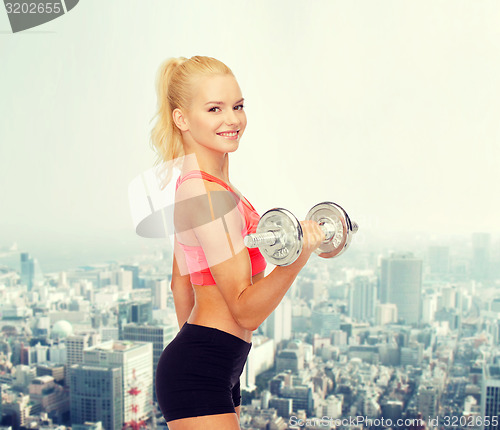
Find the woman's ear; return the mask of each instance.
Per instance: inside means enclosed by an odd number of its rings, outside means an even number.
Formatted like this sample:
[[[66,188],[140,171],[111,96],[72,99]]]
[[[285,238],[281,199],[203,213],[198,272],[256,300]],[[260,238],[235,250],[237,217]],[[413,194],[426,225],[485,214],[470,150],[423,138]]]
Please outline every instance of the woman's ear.
[[[177,108],[173,110],[172,115],[174,123],[181,131],[186,131],[190,128],[189,127],[188,123],[182,112],[179,108]]]

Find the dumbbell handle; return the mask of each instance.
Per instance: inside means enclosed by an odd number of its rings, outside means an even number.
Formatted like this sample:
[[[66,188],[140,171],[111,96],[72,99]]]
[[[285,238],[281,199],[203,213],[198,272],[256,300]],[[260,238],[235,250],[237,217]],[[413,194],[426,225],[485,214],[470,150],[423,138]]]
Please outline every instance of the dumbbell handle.
[[[249,248],[256,248],[262,245],[274,245],[278,240],[283,239],[285,234],[279,230],[275,231],[271,231],[262,233],[255,233],[245,236],[244,241],[245,246]],[[335,228],[333,224],[328,220],[320,220],[318,223],[325,235],[325,240],[331,240],[335,232]],[[352,231],[356,232],[359,226],[354,222],[352,224]]]

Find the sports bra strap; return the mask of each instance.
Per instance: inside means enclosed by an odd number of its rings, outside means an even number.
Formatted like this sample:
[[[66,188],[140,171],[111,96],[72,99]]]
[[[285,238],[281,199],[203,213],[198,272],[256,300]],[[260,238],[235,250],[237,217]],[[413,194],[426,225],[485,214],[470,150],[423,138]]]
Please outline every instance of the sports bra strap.
[[[195,178],[199,178],[213,182],[215,182],[222,186],[228,190],[234,192],[224,181],[203,171],[195,170],[189,172],[185,175],[183,177],[179,176],[178,181],[177,179],[176,190],[181,183],[188,179]]]
[[[222,186],[227,190],[231,192],[237,196],[238,200],[242,202],[246,206],[255,211],[255,209],[252,204],[245,199],[247,202],[246,204],[241,197],[226,183],[220,179],[203,171],[197,170],[192,170],[182,177],[180,175],[177,181],[176,186],[176,190],[180,185],[183,181],[193,178],[199,178],[213,182],[215,182]]]

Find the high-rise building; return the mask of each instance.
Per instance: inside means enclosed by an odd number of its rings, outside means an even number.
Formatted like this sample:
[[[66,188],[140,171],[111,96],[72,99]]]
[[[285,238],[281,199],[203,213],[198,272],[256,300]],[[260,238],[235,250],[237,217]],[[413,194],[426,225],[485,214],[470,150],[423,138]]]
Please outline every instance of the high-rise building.
[[[115,341],[111,340],[86,349],[85,348],[83,359],[86,365],[109,367],[121,366],[122,370],[123,414],[124,422],[130,422],[135,419],[139,420],[146,419],[151,416],[152,412],[153,374],[152,362],[153,352],[153,344],[127,341]]]
[[[435,314],[437,310],[437,306],[438,300],[437,295],[433,293],[434,294],[427,294],[422,297],[422,309],[421,322],[425,324],[431,324],[435,319]]]
[[[123,405],[123,392],[122,369],[120,366],[108,367],[93,366],[78,364],[74,364],[69,368],[71,417],[72,424],[84,424],[88,422],[102,421],[104,429],[111,430],[121,430],[124,424]]]
[[[404,405],[402,401],[396,400],[385,400],[381,405],[381,410],[382,416],[387,420],[391,420],[393,423],[402,417],[403,407]]]
[[[2,400],[2,412],[4,419],[9,416],[9,424],[7,428],[14,428],[14,429],[26,426],[28,418],[31,414],[35,414],[37,409],[41,412],[40,408],[35,406],[30,400],[30,396],[22,393],[16,393],[16,397],[7,395],[7,398]]]
[[[47,413],[50,417],[54,417],[60,420],[64,414],[69,411],[69,400],[64,388],[57,384],[52,376],[46,375],[34,378],[29,386],[30,399],[33,403],[41,405],[41,410]]]
[[[353,280],[348,292],[348,311],[350,317],[358,321],[368,321],[374,318],[375,314],[376,296],[376,279],[365,276],[356,276]]]
[[[289,418],[293,411],[293,400],[290,398],[278,398],[277,397],[269,399],[269,407],[276,409],[277,415],[281,417]]]
[[[379,263],[380,264],[379,269],[379,275],[378,284],[377,295],[379,302],[383,304],[388,303],[388,266],[389,266],[387,258],[380,258]]]
[[[156,369],[161,355],[164,349],[170,341],[174,338],[178,331],[178,328],[176,323],[169,326],[143,325],[131,323],[124,326],[123,336],[124,340],[143,342],[150,342],[153,346],[152,362],[153,374],[153,382],[156,377]],[[154,397],[156,398],[154,390],[153,391]]]
[[[15,367],[14,386],[22,388],[28,388],[28,386],[35,377],[36,379],[36,367],[22,364]]]
[[[398,310],[396,305],[391,303],[387,303],[383,304],[379,303],[376,307],[375,316],[375,320],[377,325],[385,325],[387,324],[396,323],[398,319]]]
[[[123,328],[127,323],[148,324],[152,322],[152,304],[151,300],[138,300],[136,301],[130,301],[120,302],[118,305],[118,320],[117,322],[119,335],[119,339],[123,340]]]
[[[54,344],[49,347],[49,359],[51,362],[58,363],[67,363],[67,353],[66,344],[63,342],[59,342],[61,343]]]
[[[62,384],[65,378],[65,367],[63,364],[59,364],[51,362],[52,363],[38,364],[36,367],[36,377],[48,375],[52,377],[56,383]]]
[[[303,369],[304,365],[304,360],[303,356],[299,350],[293,349],[284,349],[278,353],[276,357],[276,370],[279,372],[284,371],[288,371],[297,372]]]
[[[48,353],[49,347],[46,345],[41,345],[39,341],[33,348],[35,351],[36,359],[35,363],[44,363],[48,361]]]
[[[440,304],[439,308],[443,308],[447,309],[452,308],[456,308],[457,306],[457,300],[458,296],[456,287],[452,286],[446,286],[441,288],[441,295]]]
[[[325,286],[321,280],[317,279],[313,280],[303,280],[299,283],[297,283],[300,297],[301,298],[307,301],[312,301],[319,302],[324,292]]]
[[[120,266],[120,267],[127,271],[131,272],[132,274],[132,287],[133,289],[137,289],[141,287],[140,285],[139,272],[139,265],[137,264],[124,264]]]
[[[428,258],[429,270],[431,275],[439,275],[443,276],[449,274],[450,270],[450,248],[447,246],[430,246],[428,249]]]
[[[342,411],[343,397],[338,395],[329,395],[325,400],[323,407],[322,413],[317,416],[326,416],[332,418],[338,418],[342,415]]]
[[[292,407],[293,411],[305,410],[307,415],[311,415],[313,407],[313,396],[311,387],[305,386],[296,386],[290,387],[286,386],[281,389],[281,397],[284,398],[292,399]]]
[[[166,279],[155,279],[150,282],[151,287],[151,291],[152,303],[154,309],[167,309],[168,289],[168,283]]]
[[[390,257],[386,259],[382,259],[380,277],[380,299],[381,303],[393,303],[397,306],[399,319],[408,324],[419,323],[421,312],[422,269],[422,260],[414,257],[412,253],[402,253],[400,254],[394,254]]]
[[[489,279],[489,275],[491,239],[491,235],[487,233],[474,233],[472,236],[472,254],[471,275],[472,279],[479,281]]]
[[[274,340],[274,344],[277,345],[283,340],[289,340],[292,336],[292,304],[289,298],[285,297],[265,321],[265,328],[264,332],[266,336]]]
[[[35,267],[34,258],[30,257],[29,253],[24,252],[20,254],[21,264],[21,283],[27,286],[29,292],[32,290],[34,282],[35,271]]]
[[[328,305],[319,305],[313,310],[311,315],[312,323],[312,330],[313,334],[319,334],[324,337],[329,337],[332,330],[339,330],[341,326],[341,320],[340,315],[332,306]]]
[[[121,268],[112,272],[111,279],[112,283],[119,286],[120,291],[129,292],[133,289],[133,272]]]
[[[88,333],[84,334],[74,335],[68,336],[65,340],[66,345],[67,363],[68,368],[74,364],[79,364],[83,363],[83,351],[87,348],[100,342],[100,338],[98,334],[91,334]]]
[[[422,418],[427,421],[427,420],[435,418],[438,414],[438,392],[437,388],[431,385],[424,385],[419,386],[418,395],[418,411],[422,414]]]
[[[255,335],[252,339],[252,348],[251,348],[241,376],[241,388],[252,392],[256,387],[255,382],[257,376],[261,373],[270,369],[274,366],[274,360],[275,344],[274,340],[263,336]]]
[[[483,369],[483,375],[481,387],[481,417],[496,417],[500,416],[500,367],[486,364]],[[500,422],[491,420],[489,425],[484,425],[484,430],[495,430],[500,429]]]
[[[492,300],[491,299],[490,306],[490,310],[494,312],[500,313],[500,298],[496,298]]]

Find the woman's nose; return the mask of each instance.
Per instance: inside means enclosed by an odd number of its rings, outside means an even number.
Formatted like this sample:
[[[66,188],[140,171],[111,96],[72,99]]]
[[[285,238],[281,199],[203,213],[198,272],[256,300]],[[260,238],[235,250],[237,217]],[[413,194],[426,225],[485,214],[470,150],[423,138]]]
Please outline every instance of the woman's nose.
[[[239,119],[235,111],[231,109],[226,115],[225,117],[225,121],[227,125],[237,124],[239,123]]]

